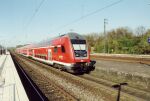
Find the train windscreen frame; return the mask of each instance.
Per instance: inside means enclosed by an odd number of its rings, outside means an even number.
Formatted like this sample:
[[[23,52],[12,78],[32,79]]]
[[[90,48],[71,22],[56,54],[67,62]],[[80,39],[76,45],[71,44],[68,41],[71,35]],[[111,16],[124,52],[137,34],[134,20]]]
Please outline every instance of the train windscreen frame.
[[[87,53],[86,40],[85,40],[71,39],[71,42],[74,49],[75,55],[77,57],[87,57]]]

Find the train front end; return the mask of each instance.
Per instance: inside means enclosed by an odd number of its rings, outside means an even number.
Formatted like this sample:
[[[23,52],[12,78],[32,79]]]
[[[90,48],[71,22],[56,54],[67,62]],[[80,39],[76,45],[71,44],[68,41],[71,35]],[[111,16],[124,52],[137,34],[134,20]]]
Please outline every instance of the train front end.
[[[89,72],[94,70],[95,68],[95,66],[94,66],[96,62],[97,61],[94,61],[90,60],[90,51],[89,51],[87,43],[83,36],[80,35],[75,33],[71,33],[73,34],[68,34],[70,35],[69,38],[70,36],[70,41],[72,45],[73,54],[74,60],[74,64],[72,68],[75,73],[89,73]]]

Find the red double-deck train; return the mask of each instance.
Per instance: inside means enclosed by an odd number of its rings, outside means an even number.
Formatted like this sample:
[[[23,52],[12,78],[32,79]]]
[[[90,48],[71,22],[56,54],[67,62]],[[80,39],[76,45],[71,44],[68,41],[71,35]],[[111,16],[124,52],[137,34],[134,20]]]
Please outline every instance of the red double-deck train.
[[[37,44],[33,44],[27,45],[23,47],[19,48],[16,49],[17,53],[22,54],[26,56],[29,56],[37,60],[53,65],[53,66],[63,70],[65,70],[72,73],[88,73],[93,70],[95,69],[95,68],[94,64],[97,62],[90,60],[90,52],[88,48],[87,43],[83,36],[80,35],[76,33],[67,33],[69,34],[62,35],[51,40],[45,41]]]

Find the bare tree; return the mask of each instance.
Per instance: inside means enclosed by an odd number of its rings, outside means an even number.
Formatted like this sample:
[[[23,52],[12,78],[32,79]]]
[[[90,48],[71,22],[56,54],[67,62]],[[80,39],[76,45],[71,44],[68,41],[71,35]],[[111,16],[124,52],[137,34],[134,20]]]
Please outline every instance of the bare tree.
[[[145,27],[144,26],[140,26],[136,28],[136,35],[139,36],[143,36],[143,35],[146,31]]]

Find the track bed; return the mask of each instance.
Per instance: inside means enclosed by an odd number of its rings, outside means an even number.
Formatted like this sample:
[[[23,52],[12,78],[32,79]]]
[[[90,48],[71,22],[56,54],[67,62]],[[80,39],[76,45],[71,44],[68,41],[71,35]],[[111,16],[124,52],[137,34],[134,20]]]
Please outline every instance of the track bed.
[[[49,100],[58,100],[62,99],[66,101],[68,100],[72,100],[93,101],[116,101],[117,91],[118,90],[112,89],[110,85],[103,84],[93,80],[93,77],[91,80],[86,78],[86,79],[80,76],[73,75],[62,71],[60,71],[42,63],[40,63],[22,56],[14,54],[14,57],[17,58],[18,62],[23,66],[25,71],[26,71],[41,90],[46,95]],[[132,95],[127,94],[122,92],[121,95],[121,101],[142,101],[143,99],[137,97]],[[40,78],[40,80],[37,79]],[[45,83],[42,83],[43,82]],[[51,87],[52,86],[54,87]],[[52,92],[54,93],[51,93]]]

